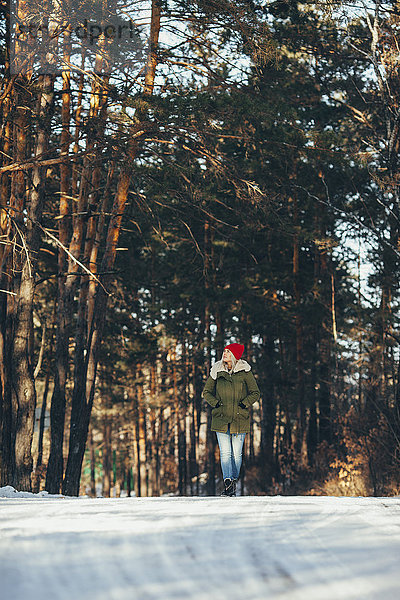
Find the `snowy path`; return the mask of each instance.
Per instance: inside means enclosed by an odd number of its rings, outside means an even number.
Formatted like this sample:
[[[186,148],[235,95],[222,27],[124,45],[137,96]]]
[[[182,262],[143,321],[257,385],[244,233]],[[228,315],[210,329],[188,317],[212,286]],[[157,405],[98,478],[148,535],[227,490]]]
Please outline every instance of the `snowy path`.
[[[0,498],[0,600],[84,600],[209,599],[250,600],[275,598],[293,600],[400,599],[400,498],[283,497],[78,499],[53,497],[43,498],[33,496],[29,498]]]

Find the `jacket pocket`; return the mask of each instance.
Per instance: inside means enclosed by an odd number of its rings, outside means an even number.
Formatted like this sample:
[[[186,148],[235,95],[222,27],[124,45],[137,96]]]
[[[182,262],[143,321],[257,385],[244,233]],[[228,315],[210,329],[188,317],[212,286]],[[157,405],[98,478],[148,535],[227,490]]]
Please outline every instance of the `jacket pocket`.
[[[218,406],[220,407],[214,407],[211,412],[212,416],[213,417],[217,417],[222,416],[222,406]]]
[[[249,416],[249,409],[247,408],[243,408],[239,406],[238,405],[238,410],[239,416],[241,416],[243,418],[248,418]]]
[[[228,418],[224,410],[224,406],[220,406],[220,407],[212,409],[211,413],[212,415],[212,426],[217,425],[219,426],[224,425],[228,423]]]

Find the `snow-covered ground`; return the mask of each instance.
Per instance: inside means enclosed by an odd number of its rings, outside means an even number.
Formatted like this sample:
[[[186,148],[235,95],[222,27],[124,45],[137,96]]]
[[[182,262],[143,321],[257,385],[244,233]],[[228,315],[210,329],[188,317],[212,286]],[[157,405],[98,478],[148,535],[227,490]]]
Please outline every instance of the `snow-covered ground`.
[[[99,499],[25,495],[3,488],[0,493],[0,600],[57,600],[236,599],[338,600],[343,599],[400,600],[400,498],[273,497],[145,498]]]

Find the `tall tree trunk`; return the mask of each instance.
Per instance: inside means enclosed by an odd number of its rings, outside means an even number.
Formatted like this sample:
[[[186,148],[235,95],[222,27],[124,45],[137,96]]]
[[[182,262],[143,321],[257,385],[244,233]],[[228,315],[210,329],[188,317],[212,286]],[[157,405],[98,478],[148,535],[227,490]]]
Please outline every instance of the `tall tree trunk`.
[[[103,470],[104,474],[103,485],[103,496],[110,497],[111,493],[112,479],[112,454],[111,431],[111,422],[109,416],[105,415],[104,421],[103,438]]]
[[[22,270],[20,284],[16,300],[16,306],[13,341],[11,351],[13,390],[16,399],[17,409],[15,440],[15,470],[12,484],[19,489],[31,490],[31,475],[33,467],[33,462],[31,453],[36,403],[36,398],[30,342],[33,330],[33,304],[35,275],[34,262],[40,239],[40,230],[38,226],[41,222],[43,206],[43,194],[45,178],[43,168],[35,165],[32,172],[32,187],[30,193],[29,210],[24,243],[26,247],[22,260]],[[50,131],[51,110],[53,99],[54,78],[50,76],[43,76],[37,110],[37,137],[35,149],[35,156],[46,157],[47,149],[47,142]]]
[[[94,272],[97,258],[96,229],[95,206],[98,200],[98,193],[100,174],[100,165],[93,162],[92,157],[96,150],[96,142],[102,139],[105,127],[105,113],[100,110],[107,103],[108,77],[104,77],[102,82],[96,78],[92,85],[89,115],[89,124],[96,123],[96,128],[93,126],[88,137],[80,188],[77,214],[73,216],[73,230],[69,250],[73,257],[79,258],[83,246],[83,263]],[[63,472],[63,458],[62,451],[66,405],[65,390],[68,368],[68,347],[78,268],[76,261],[69,257],[68,272],[66,277],[67,261],[63,250],[59,249],[59,256],[57,351],[56,355],[57,365],[52,405],[52,440],[47,479],[47,490],[56,493],[61,484]],[[87,309],[89,286],[88,275],[82,275],[80,287],[75,352],[75,379],[84,372],[82,368],[87,337],[88,322]],[[69,164],[61,168],[60,178],[61,182],[59,235],[60,243],[66,248],[69,235],[69,230],[67,217],[70,216],[69,198],[70,173]],[[63,127],[61,139],[62,152],[68,153],[70,141],[70,95],[69,91],[70,79],[70,71],[63,71],[64,91],[62,113]],[[104,224],[104,206],[108,199],[107,188],[103,196],[103,202],[98,219],[97,233],[102,235]],[[66,62],[69,57],[70,48],[69,41],[65,48]],[[93,246],[96,250],[96,255],[92,258]],[[91,178],[91,190],[88,186]]]
[[[200,433],[201,419],[203,404],[201,395],[204,384],[204,352],[202,347],[203,333],[200,329],[201,339],[198,343],[199,348],[194,355],[195,356],[193,368],[193,380],[194,406],[193,417],[195,433],[195,456],[196,464],[195,468],[196,484],[196,494],[199,495],[200,491],[200,483],[199,479],[200,471],[200,460],[201,456],[200,443]]]
[[[272,478],[276,476],[274,465],[275,465],[274,454],[274,435],[276,424],[276,406],[274,396],[274,364],[275,360],[274,353],[274,341],[272,332],[264,335],[262,348],[265,368],[262,382],[261,415],[261,422],[260,459],[262,478],[266,489],[272,482]]]
[[[8,214],[8,203],[10,195],[10,174],[5,172],[0,175],[0,238],[5,243],[0,244],[0,297],[0,486],[5,485],[11,476],[12,466],[11,454],[12,442],[11,400],[10,379],[8,375],[10,371],[9,359],[7,357],[6,348],[9,342],[7,335],[7,316],[9,300],[10,281],[7,275],[10,271],[10,266],[8,265],[11,242],[9,237],[10,229],[10,220]],[[12,131],[10,113],[12,102],[12,88],[1,104],[1,114],[3,126],[3,134],[1,142],[2,152],[0,163],[5,166],[10,162]],[[9,3],[6,2],[6,32],[5,59],[4,69],[5,69],[4,85],[8,85],[10,78],[9,50],[10,34]]]
[[[188,400],[190,401],[189,416],[189,439],[188,464],[188,470],[190,489],[190,495],[195,495],[195,488],[194,484],[197,480],[198,475],[197,462],[197,447],[196,424],[195,378],[195,366],[188,346],[186,353],[185,370],[186,391]],[[191,376],[193,379],[193,383],[191,383]]]
[[[23,247],[22,234],[24,230],[23,223],[23,208],[25,204],[25,176],[23,170],[12,171],[10,179],[6,173],[2,173],[2,195],[1,202],[4,207],[1,212],[2,233],[8,243],[2,246],[1,279],[1,288],[9,293],[0,294],[1,300],[1,356],[2,400],[1,477],[1,483],[5,485],[13,482],[15,470],[15,438],[17,414],[18,409],[16,401],[15,393],[12,387],[12,366],[13,356],[10,350],[13,343],[14,327],[21,272],[22,272],[21,251]],[[26,133],[28,121],[27,115],[30,108],[27,90],[28,84],[25,77],[21,75],[10,89],[2,107],[9,119],[7,129],[8,137],[4,142],[7,146],[7,156],[14,154],[18,162],[24,162],[27,154],[27,142]],[[13,247],[19,250],[14,259],[11,251]],[[6,72],[6,81],[9,74],[9,67]],[[7,201],[9,197],[9,211],[7,211]],[[9,44],[6,54],[9,58]],[[9,29],[7,24],[7,33],[9,38]],[[7,158],[3,156],[3,162]]]
[[[309,395],[310,409],[309,424],[307,436],[307,448],[309,465],[313,465],[315,452],[319,443],[317,404],[317,396],[316,392],[317,384],[317,372],[319,328],[317,324],[314,324],[313,331],[312,348],[310,374],[310,390]]]
[[[208,377],[211,369],[211,345],[210,300],[210,271],[211,267],[210,260],[211,250],[210,225],[207,219],[204,224],[204,267],[205,289],[204,324],[205,341],[207,352],[207,358],[206,363]],[[207,405],[207,421],[206,442],[207,454],[206,458],[207,484],[207,492],[209,496],[214,496],[216,492],[215,481],[216,472],[215,457],[216,442],[215,441],[215,433],[211,431],[211,419],[212,421],[211,407]]]
[[[297,392],[297,404],[296,449],[300,457],[300,466],[304,468],[307,466],[307,438],[306,421],[305,398],[304,365],[303,321],[301,311],[300,271],[299,262],[299,242],[298,235],[299,225],[298,206],[297,197],[295,196],[292,201],[293,205],[293,213],[295,232],[293,239],[293,284],[295,311],[296,341]]]
[[[36,493],[38,493],[40,489],[40,485],[42,477],[43,449],[44,432],[45,426],[45,421],[47,409],[47,400],[50,382],[50,378],[51,372],[50,366],[48,366],[46,374],[45,383],[40,414],[39,424],[38,447],[38,453],[37,460],[35,468],[35,483],[33,491]]]
[[[46,479],[46,490],[50,493],[55,494],[59,493],[63,475],[63,449],[66,401],[65,393],[68,371],[69,322],[72,314],[72,298],[68,301],[65,291],[67,264],[67,259],[64,249],[59,247],[58,252],[57,307],[55,365],[54,387],[51,402],[50,418],[51,422],[51,432],[50,451]],[[59,240],[65,249],[68,245],[70,208],[69,196],[70,192],[70,166],[67,160],[60,163],[60,196],[58,225],[59,229]],[[68,67],[63,69],[62,74],[63,83],[61,116],[62,122],[61,141],[61,155],[68,155],[70,143],[70,105],[71,101],[70,86],[70,71]],[[64,33],[64,49],[63,53],[65,64],[69,65],[71,52],[70,43],[70,33],[68,29]]]
[[[147,453],[148,447],[147,422],[146,408],[144,405],[142,398],[140,398],[139,407],[139,438],[141,461],[140,467],[141,469],[142,495],[149,497],[149,472],[148,457]]]
[[[321,281],[322,325],[320,331],[319,360],[320,364],[319,373],[320,384],[319,393],[319,438],[320,442],[325,441],[330,444],[332,437],[331,410],[331,348],[330,305],[330,278],[328,264],[327,251],[324,249],[319,252]]]
[[[253,464],[255,458],[254,435],[255,424],[254,421],[254,408],[252,405],[249,410],[250,414],[250,429],[246,446],[247,446],[248,450],[248,456],[250,464]],[[247,314],[246,321],[246,340],[245,338],[244,343],[246,350],[246,354],[248,362],[251,363],[252,361],[252,353],[251,332],[250,334],[251,328],[250,318]]]
[[[98,357],[102,339],[105,321],[108,295],[104,287],[111,281],[110,273],[115,261],[117,244],[121,227],[122,219],[128,196],[132,169],[132,163],[137,156],[144,133],[150,127],[145,121],[145,114],[142,113],[139,123],[133,132],[129,142],[127,157],[121,169],[118,185],[107,233],[106,245],[101,266],[103,286],[98,286],[95,298],[92,323],[86,344],[86,355],[79,365],[75,366],[74,386],[72,402],[69,451],[63,487],[64,494],[77,495],[78,491],[82,465],[95,389],[96,376]],[[157,50],[161,19],[161,8],[158,0],[153,0],[148,58],[146,69],[144,95],[152,95],[157,62]],[[81,343],[83,334],[79,333],[77,342]]]
[[[173,354],[173,379],[174,401],[175,423],[175,429],[176,433],[175,438],[175,456],[177,457],[178,475],[178,487],[179,495],[183,496],[186,495],[186,471],[187,467],[186,462],[186,442],[185,419],[185,411],[183,403],[179,396],[179,392],[177,376],[177,354],[176,350],[177,344],[175,343]]]
[[[314,461],[314,457],[319,441],[318,417],[317,402],[317,383],[318,369],[317,367],[319,359],[318,350],[319,352],[320,324],[319,319],[320,309],[318,302],[314,302],[316,317],[313,322],[312,327],[312,347],[311,356],[309,400],[310,404],[310,412],[308,432],[307,443],[308,459],[311,466]],[[319,251],[316,244],[314,244],[313,259],[314,268],[313,279],[313,285],[315,290],[319,289],[320,269]],[[318,226],[318,218],[316,215],[315,220],[316,230]]]
[[[152,461],[152,496],[160,496],[160,427],[162,423],[162,409],[152,409],[150,419],[151,423],[152,453],[153,460]]]
[[[135,401],[134,419],[135,441],[135,464],[136,468],[135,489],[135,494],[138,498],[142,496],[141,464],[142,460],[141,454],[140,437],[140,424],[139,420],[140,416],[139,403],[139,394],[138,392]]]
[[[89,432],[89,437],[90,459],[90,493],[92,497],[96,497],[96,472],[95,474],[96,465],[95,446],[93,436],[93,429],[91,428]]]

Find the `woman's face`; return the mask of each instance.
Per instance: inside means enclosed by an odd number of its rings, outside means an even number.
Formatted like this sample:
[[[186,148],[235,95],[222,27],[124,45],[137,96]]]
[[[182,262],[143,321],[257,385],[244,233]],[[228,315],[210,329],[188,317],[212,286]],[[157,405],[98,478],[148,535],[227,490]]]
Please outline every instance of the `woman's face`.
[[[223,361],[230,365],[232,364],[231,356],[229,350],[225,349],[224,348],[223,355]]]

